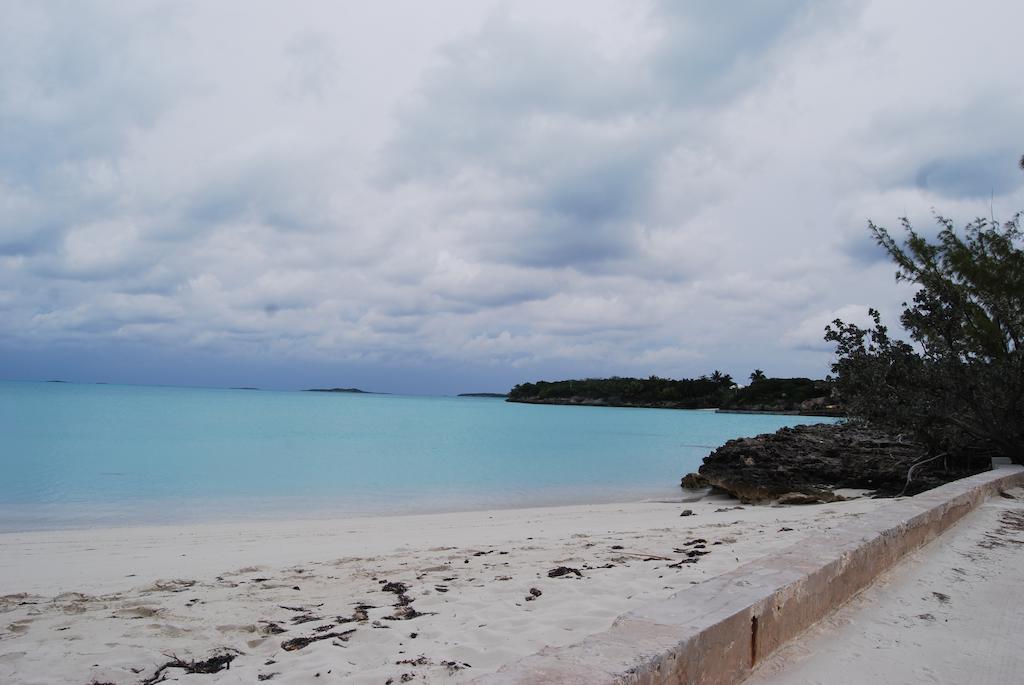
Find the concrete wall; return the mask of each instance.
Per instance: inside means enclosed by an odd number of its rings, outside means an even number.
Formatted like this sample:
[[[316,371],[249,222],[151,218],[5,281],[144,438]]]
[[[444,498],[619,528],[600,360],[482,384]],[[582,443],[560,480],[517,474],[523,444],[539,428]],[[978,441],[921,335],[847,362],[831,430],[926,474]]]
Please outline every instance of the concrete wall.
[[[851,598],[909,552],[930,541],[998,491],[1024,484],[1024,467],[1006,466],[952,483],[911,498],[896,501],[823,538],[806,540],[777,554],[756,561],[620,616],[610,629],[568,647],[549,648],[474,681],[482,685],[562,684],[721,685],[743,682],[755,664]]]

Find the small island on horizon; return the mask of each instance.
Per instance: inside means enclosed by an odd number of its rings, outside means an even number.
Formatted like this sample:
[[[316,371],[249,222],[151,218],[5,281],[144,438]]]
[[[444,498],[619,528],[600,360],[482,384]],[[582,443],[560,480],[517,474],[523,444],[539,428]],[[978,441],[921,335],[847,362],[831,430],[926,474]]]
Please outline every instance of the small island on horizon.
[[[364,394],[381,394],[370,391],[367,391],[356,388],[344,388],[336,387],[334,388],[310,388],[305,390],[305,392],[337,393]]]
[[[474,393],[461,393],[457,395],[457,397],[500,398],[507,398],[509,393],[486,392],[476,392]]]

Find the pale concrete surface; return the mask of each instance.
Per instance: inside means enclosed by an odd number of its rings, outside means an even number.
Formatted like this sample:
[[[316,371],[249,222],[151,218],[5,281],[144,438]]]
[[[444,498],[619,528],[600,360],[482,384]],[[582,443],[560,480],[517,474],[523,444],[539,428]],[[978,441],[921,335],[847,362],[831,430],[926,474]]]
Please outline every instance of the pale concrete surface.
[[[927,545],[909,555],[850,602],[760,663],[745,685],[860,685],[864,683],[970,685],[1024,683],[1024,610],[1024,487],[1008,491],[1016,500],[996,495]]]
[[[568,646],[547,648],[472,682],[482,685],[601,685],[659,685],[731,685],[742,682],[774,652],[841,607],[908,554],[931,541],[1004,490],[1018,488],[1024,483],[1024,467],[1007,466],[949,483],[915,497],[898,500],[820,538],[807,539],[776,554],[752,562],[620,616],[610,629]],[[855,673],[850,683],[872,682]]]

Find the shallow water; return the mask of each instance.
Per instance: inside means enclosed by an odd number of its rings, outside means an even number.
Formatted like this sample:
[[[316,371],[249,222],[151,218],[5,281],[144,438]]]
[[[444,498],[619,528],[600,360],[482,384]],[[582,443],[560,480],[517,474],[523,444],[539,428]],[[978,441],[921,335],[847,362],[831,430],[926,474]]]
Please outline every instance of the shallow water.
[[[485,398],[420,397],[50,383],[0,382],[0,531],[67,527],[424,512],[626,500],[679,495],[678,477],[695,468],[714,447],[731,438],[773,431],[782,426],[832,420],[804,417],[722,414],[698,411],[523,405]]]

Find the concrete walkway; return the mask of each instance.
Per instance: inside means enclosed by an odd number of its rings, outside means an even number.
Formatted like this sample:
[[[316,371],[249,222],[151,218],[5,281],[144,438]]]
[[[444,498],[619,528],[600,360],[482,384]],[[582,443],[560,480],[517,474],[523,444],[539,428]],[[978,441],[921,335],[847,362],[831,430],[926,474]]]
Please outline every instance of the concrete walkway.
[[[1014,488],[1007,493],[1017,499],[994,496],[945,533],[909,556],[833,615],[826,618],[760,664],[744,685],[838,685],[939,683],[944,685],[1024,683],[1024,543],[1024,488]]]

